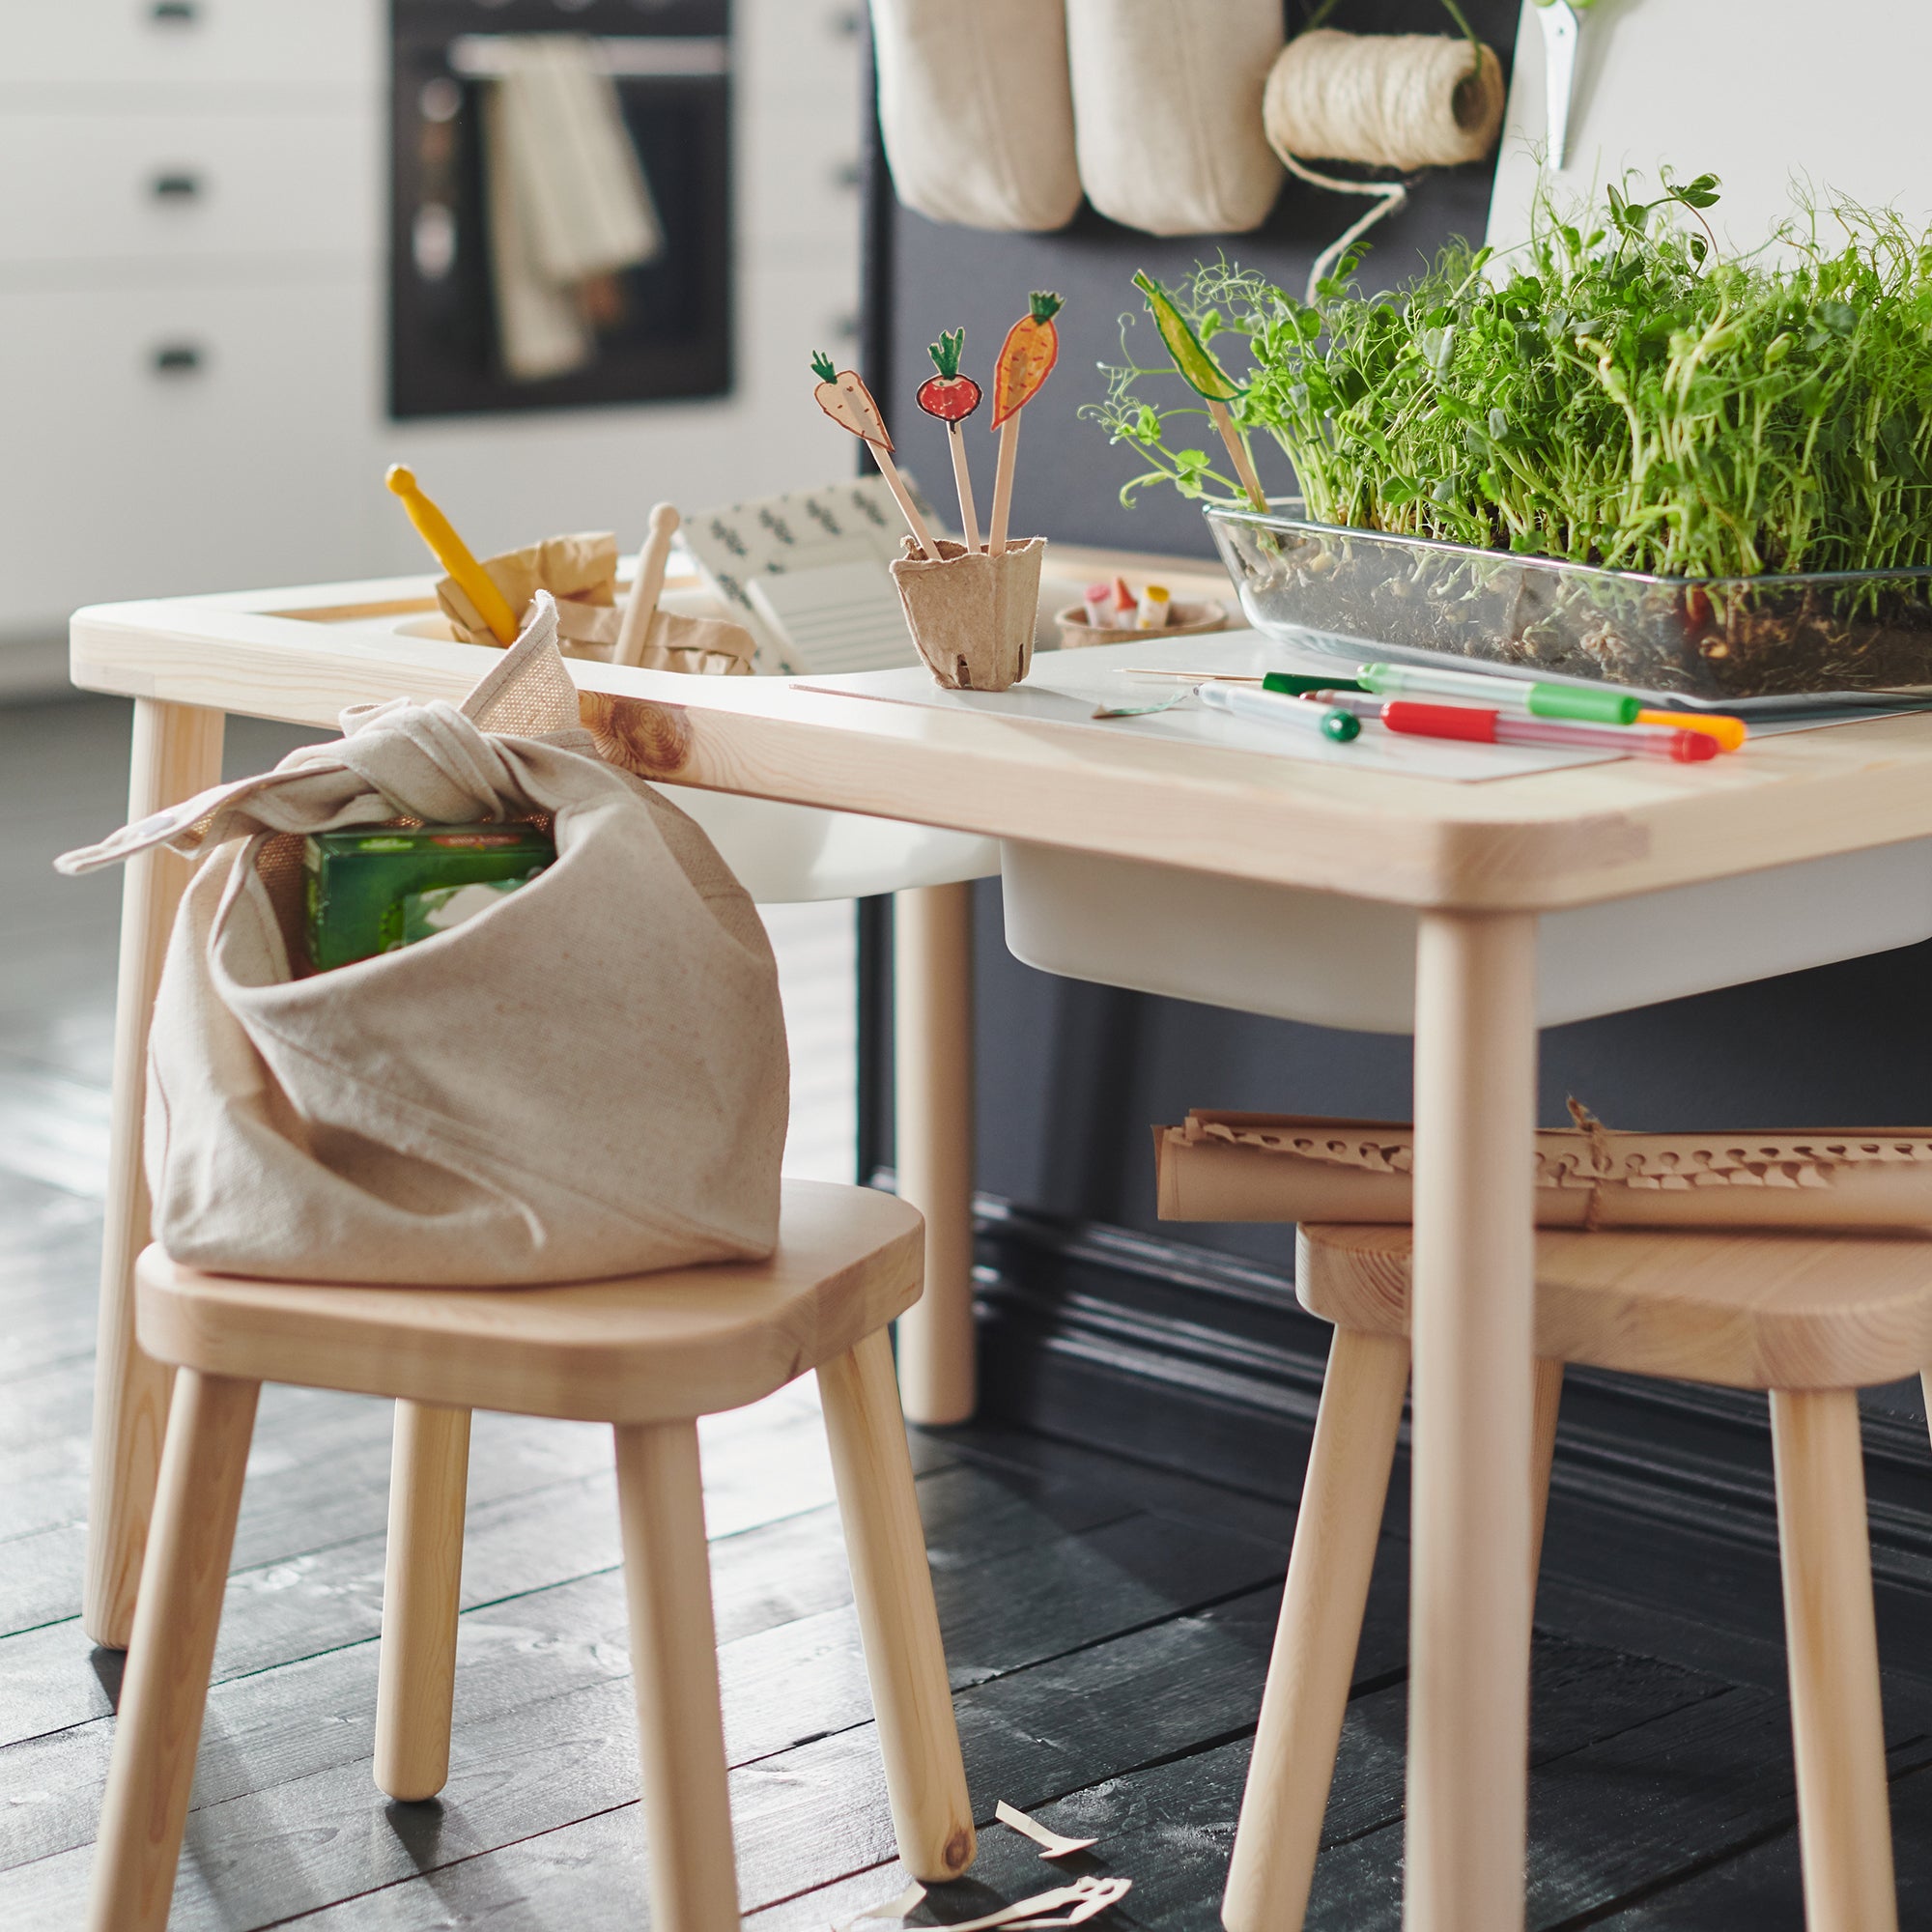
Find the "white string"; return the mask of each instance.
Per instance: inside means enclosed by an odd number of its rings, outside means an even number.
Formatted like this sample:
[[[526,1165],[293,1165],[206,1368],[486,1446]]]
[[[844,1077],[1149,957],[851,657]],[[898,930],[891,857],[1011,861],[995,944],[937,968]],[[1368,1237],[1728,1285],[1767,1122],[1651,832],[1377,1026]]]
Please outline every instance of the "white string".
[[[1407,204],[1409,182],[1351,181],[1316,171],[1298,157],[1309,156],[1411,172],[1481,159],[1493,145],[1501,124],[1505,97],[1499,63],[1492,49],[1443,36],[1357,36],[1318,28],[1291,41],[1274,63],[1264,91],[1264,121],[1268,142],[1287,167],[1299,178],[1333,191],[1373,196],[1378,203],[1317,258],[1308,281],[1307,299],[1313,305],[1319,284],[1361,235]]]

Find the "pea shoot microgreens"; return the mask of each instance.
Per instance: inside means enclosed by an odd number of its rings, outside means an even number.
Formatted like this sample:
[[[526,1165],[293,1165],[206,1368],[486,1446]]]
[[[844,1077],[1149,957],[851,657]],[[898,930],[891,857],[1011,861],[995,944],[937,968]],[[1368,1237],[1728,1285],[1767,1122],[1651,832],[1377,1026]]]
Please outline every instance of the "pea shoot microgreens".
[[[1629,178],[1585,211],[1539,206],[1528,243],[1505,256],[1453,242],[1403,292],[1366,294],[1354,282],[1360,257],[1343,262],[1310,305],[1227,260],[1202,266],[1172,294],[1200,338],[1248,389],[1229,406],[1244,428],[1271,435],[1291,462],[1313,520],[1670,576],[1710,577],[1932,566],[1932,239],[1893,213],[1836,201],[1804,204],[1779,233],[1777,253],[1727,254],[1704,221],[1719,184],[1708,173],[1680,185],[1665,172],[1656,197],[1639,200]],[[1109,367],[1107,399],[1082,411],[1147,462],[1120,495],[1169,483],[1184,497],[1240,502],[1240,487],[1186,438],[1203,410],[1167,362],[1135,364],[1133,317],[1122,316],[1122,366]]]

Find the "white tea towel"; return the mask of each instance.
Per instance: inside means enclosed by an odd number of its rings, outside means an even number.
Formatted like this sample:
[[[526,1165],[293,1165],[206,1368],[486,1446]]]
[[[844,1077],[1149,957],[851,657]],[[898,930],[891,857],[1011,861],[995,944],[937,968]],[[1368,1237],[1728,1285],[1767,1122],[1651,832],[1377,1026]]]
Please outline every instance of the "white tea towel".
[[[503,359],[512,377],[533,381],[582,367],[592,358],[596,342],[577,294],[584,281],[656,259],[664,249],[663,230],[611,79],[590,40],[569,35],[505,36],[496,43],[499,72],[488,85],[483,122],[493,269]]]

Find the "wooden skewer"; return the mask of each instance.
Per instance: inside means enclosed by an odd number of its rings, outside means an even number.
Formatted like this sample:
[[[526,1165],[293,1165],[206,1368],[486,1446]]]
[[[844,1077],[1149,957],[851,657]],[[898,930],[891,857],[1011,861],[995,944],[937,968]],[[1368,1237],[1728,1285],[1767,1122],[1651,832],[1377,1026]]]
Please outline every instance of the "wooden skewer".
[[[420,489],[412,470],[402,465],[392,465],[385,474],[386,487],[402,500],[408,515],[433,554],[470,601],[499,644],[506,648],[516,641],[519,624],[504,596],[435,503]]]
[[[611,660],[613,664],[636,667],[641,663],[664,582],[672,538],[682,520],[674,504],[661,501],[651,509],[647,535],[639,550],[634,580]]]
[[[988,554],[996,556],[1004,554],[1007,540],[1020,420],[1023,411],[1015,411],[1001,427],[996,480],[987,546]]]
[[[952,459],[962,523],[962,533],[968,552],[978,552],[980,543],[969,466],[961,422],[954,421],[948,424]]]
[[[1207,398],[1208,411],[1252,506],[1257,510],[1265,512],[1268,505],[1247,444],[1235,423],[1225,402],[1214,398]]]
[[[904,484],[890,452],[878,443],[867,439],[867,443],[911,529],[916,544],[923,554],[937,560],[940,554],[936,543]]]
[[[1151,677],[1181,678],[1196,682],[1231,682],[1260,684],[1264,681],[1261,674],[1219,673],[1197,669],[1192,670],[1163,668],[1122,668],[1124,674]]]

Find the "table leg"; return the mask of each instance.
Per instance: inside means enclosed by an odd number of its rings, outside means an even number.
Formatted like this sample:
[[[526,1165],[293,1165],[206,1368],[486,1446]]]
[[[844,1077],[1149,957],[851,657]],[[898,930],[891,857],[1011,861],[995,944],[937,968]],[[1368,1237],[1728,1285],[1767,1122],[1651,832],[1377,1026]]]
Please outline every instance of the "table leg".
[[[103,1239],[83,1624],[94,1643],[115,1650],[128,1646],[167,1416],[171,1371],[141,1354],[134,1344],[133,1262],[149,1238],[149,1203],[142,1167],[142,1123],[148,1035],[154,998],[175,912],[187,878],[187,863],[173,853],[157,850],[135,857],[126,866],[119,960],[108,1179]],[[135,700],[128,815],[130,824],[219,781],[224,720],[221,712],[148,699]]]
[[[905,1417],[916,1424],[946,1425],[969,1420],[976,1406],[976,1345],[972,1304],[974,1122],[971,883],[901,891],[895,896],[895,1116],[897,1192],[926,1217],[923,1296],[897,1322],[898,1372]]]
[[[1533,1458],[1533,1165],[1536,1047],[1535,923],[1533,916],[1425,913],[1417,954],[1413,1315],[1413,1518],[1406,1923],[1408,1932],[1509,1932],[1523,1925],[1526,1820],[1531,1485],[1525,1478]]]

